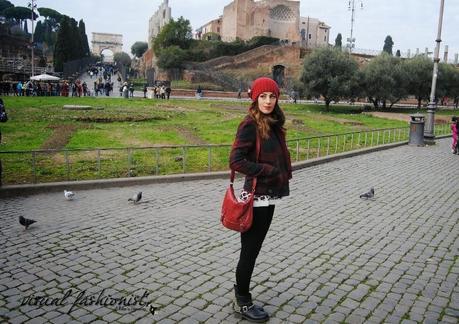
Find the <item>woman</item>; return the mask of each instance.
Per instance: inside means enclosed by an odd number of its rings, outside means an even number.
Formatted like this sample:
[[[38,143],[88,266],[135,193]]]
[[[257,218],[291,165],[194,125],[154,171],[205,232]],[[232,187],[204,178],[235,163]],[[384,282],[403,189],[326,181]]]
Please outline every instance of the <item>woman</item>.
[[[268,320],[269,316],[262,307],[253,304],[250,292],[250,282],[256,259],[258,255],[272,220],[276,201],[282,197],[289,195],[289,180],[292,174],[290,156],[286,145],[284,124],[285,117],[278,104],[278,100],[280,92],[277,83],[272,79],[263,77],[253,81],[250,94],[252,101],[248,114],[239,126],[230,156],[230,168],[246,175],[244,189],[240,198],[245,200],[250,194],[253,177],[257,177],[257,184],[255,192],[253,224],[247,232],[241,233],[241,246],[240,257],[236,271],[235,299],[234,310],[248,320],[256,322],[263,322]],[[257,135],[261,143],[258,163],[256,156],[256,141]]]

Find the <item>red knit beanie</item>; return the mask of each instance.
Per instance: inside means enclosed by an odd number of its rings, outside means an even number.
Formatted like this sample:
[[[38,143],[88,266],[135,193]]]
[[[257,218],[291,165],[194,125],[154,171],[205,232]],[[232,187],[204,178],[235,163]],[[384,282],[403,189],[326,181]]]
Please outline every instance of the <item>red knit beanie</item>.
[[[279,98],[280,92],[279,88],[276,82],[273,80],[269,78],[265,77],[262,77],[257,79],[252,83],[251,92],[251,97],[252,101],[256,101],[259,95],[263,93],[264,92],[270,92],[276,95],[277,98]]]

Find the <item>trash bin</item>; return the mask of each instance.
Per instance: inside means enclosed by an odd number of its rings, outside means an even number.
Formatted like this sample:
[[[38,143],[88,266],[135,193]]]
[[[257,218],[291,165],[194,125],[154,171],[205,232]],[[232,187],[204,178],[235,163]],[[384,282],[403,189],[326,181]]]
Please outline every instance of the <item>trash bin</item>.
[[[123,97],[125,98],[129,98],[129,95],[127,86],[124,86],[123,89]]]
[[[424,115],[420,114],[413,114],[415,115],[410,115],[411,119],[410,124],[409,145],[423,146],[425,145],[424,140],[424,126],[425,122],[424,119]]]

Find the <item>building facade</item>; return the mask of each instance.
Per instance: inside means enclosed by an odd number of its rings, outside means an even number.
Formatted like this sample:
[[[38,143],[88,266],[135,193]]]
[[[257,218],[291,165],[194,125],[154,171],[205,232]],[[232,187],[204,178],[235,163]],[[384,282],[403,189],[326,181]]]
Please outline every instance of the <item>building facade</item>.
[[[196,28],[195,38],[198,39],[205,39],[209,33],[217,34],[221,36],[222,26],[222,16],[221,16],[217,19],[215,19],[202,26],[197,29]]]
[[[329,44],[330,25],[329,26],[315,18],[307,17],[301,17],[300,19],[299,32],[300,36],[301,46],[307,48],[314,48],[324,46]]]
[[[247,0],[234,0],[233,2],[224,7],[221,36],[223,41],[233,41],[238,38],[244,40],[248,40],[255,36],[266,36],[278,38],[282,40],[288,40],[292,42],[299,42],[299,38],[298,29],[300,16],[299,11],[300,2],[287,0],[265,0],[261,1]]]
[[[280,39],[283,43],[296,44],[311,48],[329,45],[329,38],[330,26],[329,26],[315,18],[300,16],[300,1],[294,0],[234,0],[224,7],[223,14],[220,18],[211,21],[196,30],[195,38],[202,39],[203,35],[210,32],[219,34],[222,40],[229,42],[237,39],[248,40],[256,36],[267,36]]]
[[[162,27],[168,23],[171,19],[171,8],[169,7],[168,0],[164,0],[155,13],[149,20],[149,27],[148,40],[149,48],[152,48],[152,41],[159,33]]]

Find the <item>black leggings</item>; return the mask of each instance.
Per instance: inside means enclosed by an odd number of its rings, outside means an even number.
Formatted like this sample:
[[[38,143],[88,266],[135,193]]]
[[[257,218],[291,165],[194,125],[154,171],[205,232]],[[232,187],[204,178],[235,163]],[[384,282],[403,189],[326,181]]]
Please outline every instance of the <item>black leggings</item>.
[[[257,257],[262,246],[265,237],[268,231],[273,217],[274,209],[275,205],[271,205],[268,207],[258,207],[254,208],[253,223],[251,228],[246,232],[241,234],[241,246],[240,257],[236,271],[236,282],[238,289],[239,295],[247,295],[249,294],[251,278]]]

